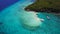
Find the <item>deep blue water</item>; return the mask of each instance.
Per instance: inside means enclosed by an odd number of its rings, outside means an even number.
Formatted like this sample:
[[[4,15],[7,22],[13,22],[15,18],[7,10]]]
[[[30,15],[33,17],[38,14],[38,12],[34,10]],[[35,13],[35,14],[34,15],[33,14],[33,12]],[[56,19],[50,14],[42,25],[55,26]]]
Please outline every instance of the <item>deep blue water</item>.
[[[19,1],[21,1],[21,3],[25,1],[26,0],[0,0],[0,11],[7,7],[8,7]],[[31,2],[35,1],[36,0],[31,0]]]
[[[0,11],[9,6],[19,1],[20,0],[0,0]]]
[[[34,0],[33,1],[31,0],[18,0],[20,1],[16,0],[11,1],[13,0],[0,0],[0,8],[1,6],[0,10],[2,10],[0,14],[0,34],[3,34],[1,33],[6,34],[60,34],[60,16],[57,16],[53,14],[43,13],[39,13],[38,16],[39,18],[43,18],[45,21],[40,23],[42,23],[40,26],[40,28],[34,31],[31,31],[23,28],[21,24],[26,18],[29,23],[29,20],[31,20],[32,16],[33,16],[33,13],[30,13],[24,10],[23,8],[28,6],[28,5],[32,4]],[[46,16],[49,16],[50,18],[50,20],[47,19]],[[33,22],[35,22],[34,19]],[[9,2],[8,3],[8,1],[9,1]],[[4,3],[3,4],[3,2],[4,2]],[[26,23],[26,22],[25,21],[25,23]],[[29,19],[29,18],[30,18],[30,19]]]

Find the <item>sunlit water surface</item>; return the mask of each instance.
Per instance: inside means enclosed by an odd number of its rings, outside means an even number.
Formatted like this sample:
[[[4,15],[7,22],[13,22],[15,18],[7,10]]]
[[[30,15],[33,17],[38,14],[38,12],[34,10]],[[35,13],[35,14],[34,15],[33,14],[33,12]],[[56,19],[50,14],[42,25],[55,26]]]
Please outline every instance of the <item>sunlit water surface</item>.
[[[44,22],[40,22],[43,24],[40,24],[40,28],[34,31],[31,31],[23,28],[21,23],[24,21],[24,17],[26,20],[27,17],[31,18],[29,17],[33,18],[30,16],[33,16],[33,13],[29,13],[29,12],[24,10],[24,8],[33,3],[32,1],[28,0],[22,0],[16,3],[11,6],[10,6],[2,11],[0,14],[0,23],[1,21],[2,25],[0,25],[0,32],[2,32],[6,34],[60,34],[60,16],[55,16],[54,14],[42,13],[38,13],[37,17],[38,15],[38,18],[40,18],[44,19]],[[49,16],[50,18],[50,20],[48,20],[46,16]],[[28,19],[28,23],[29,21],[30,20],[32,19]],[[22,18],[23,18],[23,19],[22,20]]]

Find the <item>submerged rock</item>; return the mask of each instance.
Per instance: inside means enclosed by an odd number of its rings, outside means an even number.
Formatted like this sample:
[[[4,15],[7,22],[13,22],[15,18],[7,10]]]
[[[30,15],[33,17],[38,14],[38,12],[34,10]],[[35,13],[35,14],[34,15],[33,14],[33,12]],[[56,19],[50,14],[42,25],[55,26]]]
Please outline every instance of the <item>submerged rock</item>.
[[[39,18],[38,18],[36,14],[38,13],[32,12],[28,12],[28,15],[26,12],[26,15],[22,17],[23,21],[22,23],[23,27],[30,30],[34,30],[38,28],[41,24],[42,23]],[[26,17],[27,17],[27,18],[26,19]]]
[[[3,25],[3,22],[0,22],[0,25]]]

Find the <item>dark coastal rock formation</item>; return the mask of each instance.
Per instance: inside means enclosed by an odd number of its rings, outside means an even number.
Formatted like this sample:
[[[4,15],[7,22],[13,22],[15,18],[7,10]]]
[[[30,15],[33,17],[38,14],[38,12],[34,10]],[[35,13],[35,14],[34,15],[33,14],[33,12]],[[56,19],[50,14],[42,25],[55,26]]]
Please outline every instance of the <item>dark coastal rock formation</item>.
[[[59,9],[47,8],[43,8],[39,9],[31,9],[27,10],[29,11],[41,12],[53,13],[60,13],[60,10]],[[24,9],[26,10],[28,9]]]
[[[25,10],[33,11],[38,12],[42,12],[55,13],[60,13],[60,0],[36,0],[36,2],[26,7]]]

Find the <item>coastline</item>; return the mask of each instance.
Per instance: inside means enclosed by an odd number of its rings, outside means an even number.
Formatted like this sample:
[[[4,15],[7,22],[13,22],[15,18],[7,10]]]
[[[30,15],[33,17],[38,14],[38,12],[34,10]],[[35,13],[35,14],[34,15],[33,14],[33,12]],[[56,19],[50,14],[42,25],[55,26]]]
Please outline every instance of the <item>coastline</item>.
[[[46,0],[47,1],[43,0],[36,0],[34,3],[26,7],[25,10],[28,11],[41,12],[49,13],[58,14],[60,13],[60,1],[58,0],[52,0],[54,1],[50,0],[52,1]]]

